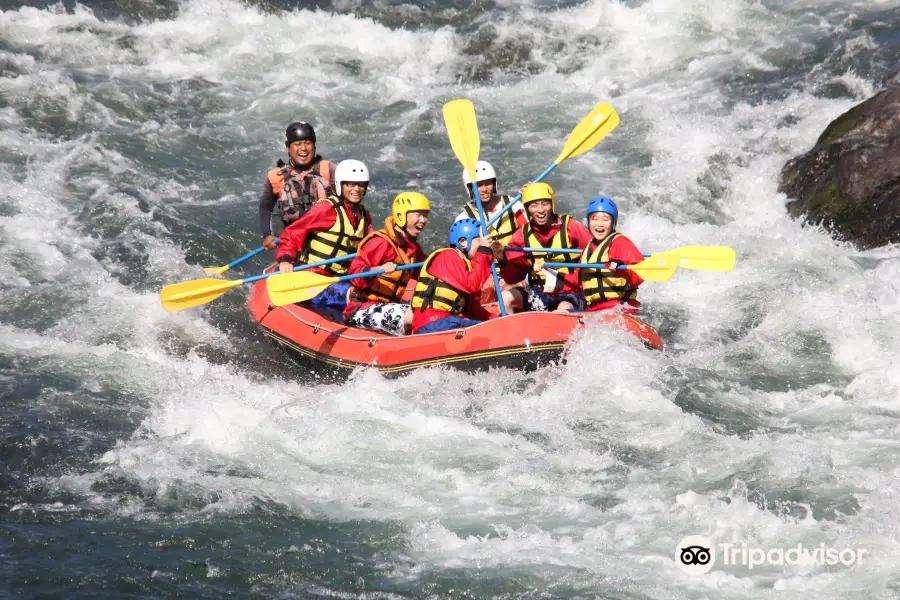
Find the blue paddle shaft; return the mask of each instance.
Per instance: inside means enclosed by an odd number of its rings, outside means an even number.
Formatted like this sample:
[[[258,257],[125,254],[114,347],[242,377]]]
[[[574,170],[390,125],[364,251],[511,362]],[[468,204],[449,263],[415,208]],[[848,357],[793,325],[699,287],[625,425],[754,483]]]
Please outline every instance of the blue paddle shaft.
[[[299,265],[292,268],[294,272],[308,269],[346,260],[351,259],[357,256],[356,253],[337,257],[316,263],[307,264],[305,265]],[[249,283],[264,279],[276,274],[280,274],[278,270],[265,274],[250,277],[242,280],[243,284]]]
[[[345,275],[338,278],[338,282],[348,281],[353,279],[362,278],[379,275],[385,273],[385,269],[377,269],[377,270]],[[424,265],[424,262],[420,262],[407,265],[397,266],[396,271],[418,268]]]
[[[528,253],[567,254],[581,254],[584,249],[572,248],[541,248],[505,246],[503,250],[510,251],[516,251]]]
[[[485,218],[483,207],[477,185],[475,173],[472,173],[472,181],[471,185],[474,193],[474,197],[479,211],[480,221],[482,228],[482,235],[488,237],[488,224]],[[492,260],[490,264],[491,271],[495,286],[496,294],[501,314],[502,317],[507,315],[504,302],[503,302],[500,284],[495,263]]]
[[[528,253],[564,254],[581,254],[584,249],[554,248],[542,248],[520,247],[506,246],[503,250],[510,251],[516,251]],[[652,254],[643,253],[643,257],[650,257]]]
[[[511,202],[499,211],[487,224],[489,226],[498,220],[501,216],[521,199],[522,195],[520,192],[518,195],[513,198]],[[537,183],[541,181],[551,172],[556,168],[557,164],[553,163],[531,183]]]
[[[565,262],[559,263],[549,262],[545,262],[543,266],[554,268],[564,268],[562,267],[576,268],[609,269],[607,265],[600,263],[587,263],[589,264],[581,263],[571,263]],[[627,265],[619,265],[617,269],[627,269]]]
[[[255,256],[265,250],[265,246],[261,246],[254,250],[235,260],[227,265],[228,269],[230,269]],[[280,238],[276,238],[273,243],[277,244]]]

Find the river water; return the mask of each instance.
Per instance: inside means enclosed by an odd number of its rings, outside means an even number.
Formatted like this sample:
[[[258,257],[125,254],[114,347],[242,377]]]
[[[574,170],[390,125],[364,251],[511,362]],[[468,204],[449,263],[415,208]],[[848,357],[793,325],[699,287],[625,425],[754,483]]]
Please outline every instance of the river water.
[[[776,184],[784,161],[809,149],[829,121],[894,80],[900,59],[900,3],[896,0],[668,0],[355,2],[99,1],[0,6],[0,596],[55,598],[597,598],[616,599],[763,598],[897,598],[900,594],[900,504],[897,490],[900,437],[900,250],[883,248],[862,252],[788,218]],[[224,264],[261,244],[256,207],[265,172],[283,155],[282,130],[293,119],[313,123],[326,159],[362,158],[374,176],[366,202],[380,223],[397,191],[426,192],[435,207],[423,244],[433,249],[462,204],[461,174],[442,127],[441,105],[462,96],[476,104],[483,157],[498,168],[502,192],[515,191],[554,160],[570,130],[600,101],[610,102],[621,115],[621,125],[592,151],[563,164],[549,178],[562,209],[581,217],[589,198],[603,193],[620,203],[619,227],[646,253],[693,245],[731,245],[739,258],[730,274],[682,270],[669,282],[642,286],[645,318],[662,333],[668,349],[659,353],[612,329],[589,330],[572,348],[566,366],[528,375],[502,369],[482,376],[429,368],[393,381],[363,369],[340,383],[322,383],[293,366],[255,330],[246,312],[246,290],[236,289],[203,307],[167,314],[158,301],[162,285],[203,277],[202,267]],[[824,547],[867,551],[856,564],[727,565],[700,576],[681,572],[675,548],[689,534],[752,548]],[[268,263],[259,256],[228,275],[249,277]]]

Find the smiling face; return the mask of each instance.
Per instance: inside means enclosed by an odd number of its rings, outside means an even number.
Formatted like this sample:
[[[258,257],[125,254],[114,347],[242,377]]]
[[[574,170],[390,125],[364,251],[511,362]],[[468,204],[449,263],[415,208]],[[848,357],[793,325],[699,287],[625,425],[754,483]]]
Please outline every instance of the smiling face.
[[[346,181],[342,183],[342,197],[347,201],[353,204],[357,204],[361,202],[366,193],[367,183],[365,182],[350,182]]]
[[[591,214],[588,221],[588,227],[594,239],[598,241],[602,241],[612,233],[613,223],[613,216],[607,213],[597,212]]]
[[[478,181],[477,186],[479,194],[482,204],[488,204],[493,197],[495,179],[489,179],[488,180]]]
[[[527,211],[530,219],[534,225],[541,227],[546,226],[550,224],[553,216],[552,209],[552,202],[549,199],[537,200],[527,203]]]
[[[429,217],[430,211],[426,210],[421,211],[409,211],[406,215],[406,225],[404,229],[405,233],[410,237],[414,239],[418,237],[427,223]]]
[[[310,163],[315,156],[315,144],[310,140],[294,140],[288,147],[288,152],[291,159],[298,165],[304,166]]]

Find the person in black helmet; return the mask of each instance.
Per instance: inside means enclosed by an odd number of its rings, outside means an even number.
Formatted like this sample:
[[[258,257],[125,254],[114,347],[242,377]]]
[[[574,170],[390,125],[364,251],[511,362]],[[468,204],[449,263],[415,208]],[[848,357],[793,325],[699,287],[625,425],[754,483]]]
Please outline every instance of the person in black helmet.
[[[259,218],[263,239],[263,244],[267,251],[276,248],[275,239],[288,225],[300,218],[316,201],[326,199],[333,194],[334,180],[336,165],[316,154],[316,135],[312,126],[305,122],[292,122],[285,130],[284,139],[289,158],[287,164],[280,158],[276,167],[268,172],[259,204]]]

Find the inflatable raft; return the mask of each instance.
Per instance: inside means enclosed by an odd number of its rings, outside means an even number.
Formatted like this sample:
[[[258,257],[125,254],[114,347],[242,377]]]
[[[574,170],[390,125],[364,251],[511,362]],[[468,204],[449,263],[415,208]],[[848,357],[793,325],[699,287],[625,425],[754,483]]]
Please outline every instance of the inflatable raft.
[[[398,337],[345,325],[338,314],[311,306],[294,304],[275,308],[270,304],[265,279],[254,284],[248,304],[253,319],[270,339],[287,350],[301,364],[318,372],[348,372],[358,367],[374,367],[387,376],[400,374],[422,367],[445,365],[467,371],[482,371],[494,367],[506,367],[529,371],[561,362],[569,337],[588,323],[609,323],[632,334],[650,348],[663,350],[663,343],[656,330],[637,318],[623,313],[606,311],[598,313],[552,313],[532,312],[513,314],[470,327],[442,332]]]

